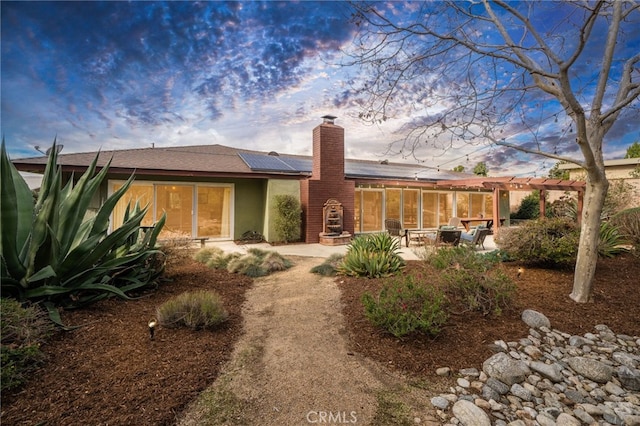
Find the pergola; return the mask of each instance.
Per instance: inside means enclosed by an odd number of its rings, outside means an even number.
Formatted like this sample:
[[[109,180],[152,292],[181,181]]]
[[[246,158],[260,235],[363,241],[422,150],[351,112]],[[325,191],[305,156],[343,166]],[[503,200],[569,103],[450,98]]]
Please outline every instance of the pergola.
[[[500,227],[499,206],[499,191],[525,191],[540,190],[540,214],[542,218],[546,212],[546,201],[547,191],[551,190],[568,191],[574,191],[578,193],[578,223],[580,223],[582,213],[584,193],[586,184],[584,181],[554,179],[546,178],[527,178],[505,177],[480,177],[468,179],[439,181],[436,184],[441,187],[472,190],[489,189],[493,190],[493,222],[496,227]]]

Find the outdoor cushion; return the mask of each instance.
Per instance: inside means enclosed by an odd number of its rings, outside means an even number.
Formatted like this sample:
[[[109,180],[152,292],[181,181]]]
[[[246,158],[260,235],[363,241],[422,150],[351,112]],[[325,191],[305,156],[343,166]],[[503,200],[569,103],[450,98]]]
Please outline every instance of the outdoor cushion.
[[[444,230],[455,230],[456,228],[455,226],[445,225],[441,225],[439,229]]]

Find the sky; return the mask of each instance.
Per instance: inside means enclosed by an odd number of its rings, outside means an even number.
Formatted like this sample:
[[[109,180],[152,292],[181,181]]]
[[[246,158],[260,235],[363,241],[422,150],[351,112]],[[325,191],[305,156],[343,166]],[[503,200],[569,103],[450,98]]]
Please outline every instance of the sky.
[[[360,118],[363,102],[358,86],[370,76],[365,68],[348,65],[359,28],[351,18],[351,9],[344,2],[153,2],[81,2],[1,2],[1,130],[11,158],[38,157],[57,138],[65,153],[118,149],[213,144],[281,153],[311,155],[313,128],[322,122],[322,115],[337,116],[336,124],[345,128],[346,158],[415,162],[413,157],[388,151],[391,142],[404,140],[409,128],[425,115],[415,95],[426,96],[425,86],[435,86],[433,75],[416,77],[415,84],[396,97],[395,114],[384,122],[370,124]],[[456,145],[445,150],[435,143],[424,147],[420,157],[425,165],[447,169],[462,165],[469,171],[480,161],[486,161],[490,175],[542,176],[555,162],[481,143]],[[605,147],[605,158],[622,158],[627,146],[640,138],[637,100],[631,113],[623,115],[611,131]],[[546,112],[546,120],[535,128],[540,140],[554,140],[562,154],[576,154],[566,120],[554,126],[556,115]],[[378,6],[403,19],[415,19],[422,3],[392,2]],[[621,41],[621,55],[640,51],[640,35],[637,30]],[[516,140],[531,136],[531,130],[512,125],[508,135]],[[445,108],[431,103],[425,110]],[[595,47],[591,53],[596,63],[598,52]]]

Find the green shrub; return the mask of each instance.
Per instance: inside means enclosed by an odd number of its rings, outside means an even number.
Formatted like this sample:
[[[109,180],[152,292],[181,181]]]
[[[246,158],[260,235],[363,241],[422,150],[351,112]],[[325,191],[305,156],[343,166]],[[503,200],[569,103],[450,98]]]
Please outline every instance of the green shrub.
[[[13,299],[4,298],[0,300],[0,333],[1,339],[0,343],[1,375],[0,385],[2,391],[18,387],[26,381],[29,374],[43,362],[45,358],[40,350],[40,346],[53,331],[52,323],[47,319],[46,313],[36,306],[23,307],[19,302]]]
[[[612,216],[610,221],[612,225],[616,226],[622,238],[624,238],[625,242],[633,247],[635,255],[640,255],[640,207],[633,208],[624,210]]]
[[[278,271],[282,271],[288,269],[293,265],[291,261],[282,256],[280,253],[271,251],[266,254],[262,260],[261,267],[265,269],[269,273]]]
[[[212,291],[201,290],[201,291],[183,293],[167,301],[160,306],[157,311],[157,318],[159,325],[167,327],[172,327],[185,326],[194,330],[203,329],[211,329],[224,322],[228,317],[228,313],[224,308],[220,298],[216,292]]]
[[[467,310],[480,311],[486,315],[490,313],[499,314],[505,308],[509,306],[516,289],[515,285],[510,278],[496,268],[504,256],[498,255],[487,256],[476,252],[473,248],[467,247],[440,248],[427,258],[427,262],[435,268],[441,270],[440,278],[447,292],[452,300],[458,300],[465,306]]]
[[[518,210],[510,215],[510,219],[520,219],[524,220],[533,219],[539,218],[540,214],[540,198],[539,191],[533,191],[532,193],[523,198],[519,207]]]
[[[240,253],[232,253],[226,254],[223,252],[219,254],[213,256],[205,263],[209,268],[216,269],[227,269],[229,263],[233,260],[242,256]]]
[[[369,293],[363,294],[362,300],[367,318],[375,325],[382,328],[396,337],[401,337],[416,332],[434,335],[440,332],[440,328],[448,320],[448,315],[444,307],[446,300],[444,294],[433,287],[429,287],[417,282],[412,274],[407,276],[394,278],[387,281],[376,298]]]
[[[227,266],[227,271],[231,273],[237,273],[246,275],[254,278],[267,275],[267,271],[261,267],[262,259],[254,254],[248,254],[230,260]]]
[[[511,259],[525,263],[549,267],[564,267],[575,263],[579,241],[579,229],[576,223],[562,218],[554,218],[529,221],[516,228],[502,228],[495,238],[496,243]]]
[[[63,188],[61,168],[57,166],[57,153],[55,141],[48,159],[41,187],[36,202],[26,183],[8,157],[3,139],[0,154],[0,218],[1,224],[0,253],[2,293],[22,301],[28,300],[42,303],[49,311],[51,319],[60,323],[58,307],[77,308],[114,295],[128,299],[130,293],[154,284],[164,270],[164,255],[156,248],[156,241],[165,221],[164,215],[152,232],[143,233],[139,228],[147,210],[136,204],[126,208],[122,225],[109,233],[109,219],[116,204],[125,193],[133,180],[133,176],[117,191],[107,198],[95,215],[88,210],[92,200],[97,195],[109,169],[109,162],[97,173],[97,156],[82,176],[76,181],[72,178]]]
[[[243,274],[254,278],[264,276],[276,271],[286,270],[294,264],[291,261],[285,258],[279,253],[271,251],[262,250],[257,248],[250,248],[245,255],[235,255],[228,259],[226,269],[230,272]]]
[[[326,258],[323,263],[314,267],[309,272],[314,273],[324,276],[333,276],[337,275],[339,266],[343,261],[344,255],[337,253],[335,253]]]
[[[193,257],[197,261],[201,263],[208,263],[212,258],[221,256],[225,253],[223,250],[217,247],[205,247],[207,248],[202,248],[195,253]]]
[[[400,248],[399,241],[391,236],[387,233],[379,233],[359,236],[352,240],[348,247],[342,263],[338,268],[339,273],[350,276],[363,276],[372,278],[385,277],[396,274],[405,267],[405,262],[399,254]]]
[[[499,259],[498,257],[483,256],[475,251],[473,247],[465,246],[460,246],[456,247],[445,247],[430,253],[426,258],[427,262],[435,268],[440,270],[455,267],[460,268],[460,267],[472,269],[481,268],[488,269],[498,263]]]
[[[275,229],[280,239],[279,241],[288,242],[299,240],[301,235],[302,211],[300,201],[295,197],[291,195],[275,195],[274,200],[276,213],[275,218]]]
[[[506,308],[510,306],[516,291],[516,287],[513,281],[502,271],[495,269],[487,270],[481,267],[467,268],[449,268],[442,272],[441,279],[446,286],[447,292],[452,299],[458,299],[469,311],[479,311],[486,315],[491,313],[498,315]]]

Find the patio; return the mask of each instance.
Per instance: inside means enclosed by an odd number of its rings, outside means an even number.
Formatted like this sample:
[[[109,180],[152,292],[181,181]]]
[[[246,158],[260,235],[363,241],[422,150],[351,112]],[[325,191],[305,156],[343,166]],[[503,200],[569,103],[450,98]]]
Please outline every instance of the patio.
[[[316,243],[312,244],[300,244],[272,245],[268,243],[246,244],[237,244],[231,241],[218,241],[212,242],[208,241],[205,246],[208,247],[214,246],[219,248],[228,253],[236,252],[241,253],[246,253],[249,248],[257,248],[265,250],[275,251],[283,255],[313,257],[326,258],[335,253],[345,254],[347,250],[348,245],[331,246],[327,246]],[[421,260],[420,255],[424,253],[425,246],[413,246],[407,247],[401,246],[400,251],[401,257],[406,260]],[[484,246],[486,250],[475,250],[479,253],[484,253],[492,251],[497,248],[492,235],[488,235],[485,240]]]

